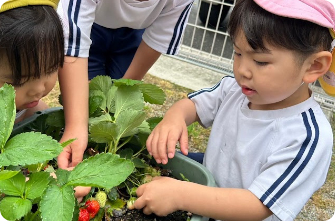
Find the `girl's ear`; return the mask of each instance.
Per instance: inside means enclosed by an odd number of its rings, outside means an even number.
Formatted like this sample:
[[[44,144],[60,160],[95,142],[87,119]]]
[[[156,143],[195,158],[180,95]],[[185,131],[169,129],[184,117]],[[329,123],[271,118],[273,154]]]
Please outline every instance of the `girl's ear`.
[[[311,83],[315,82],[318,78],[325,74],[329,69],[332,61],[332,56],[331,52],[325,51],[320,51],[322,52],[315,53],[308,57],[305,62],[305,65],[308,65],[304,75],[303,80],[306,83]]]

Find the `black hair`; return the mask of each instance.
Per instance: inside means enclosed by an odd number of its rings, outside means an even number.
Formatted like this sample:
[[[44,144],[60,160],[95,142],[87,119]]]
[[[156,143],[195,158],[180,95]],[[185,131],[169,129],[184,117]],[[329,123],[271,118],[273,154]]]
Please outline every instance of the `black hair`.
[[[273,14],[263,9],[252,0],[238,0],[231,14],[228,26],[228,31],[233,41],[240,32],[243,31],[250,47],[256,50],[267,50],[264,44],[265,42],[273,46],[285,48],[292,51],[297,54],[300,61],[304,61],[308,56],[316,52],[323,51],[329,51],[331,46],[332,39],[328,29],[308,21],[284,17]]]
[[[0,65],[8,64],[12,72],[13,84],[25,83],[21,80],[27,81],[30,79],[37,79],[44,75],[50,74],[57,70],[58,68],[63,66],[64,60],[64,39],[61,21],[57,13],[53,7],[49,6],[35,5],[37,6],[26,6],[13,9],[0,13]]]

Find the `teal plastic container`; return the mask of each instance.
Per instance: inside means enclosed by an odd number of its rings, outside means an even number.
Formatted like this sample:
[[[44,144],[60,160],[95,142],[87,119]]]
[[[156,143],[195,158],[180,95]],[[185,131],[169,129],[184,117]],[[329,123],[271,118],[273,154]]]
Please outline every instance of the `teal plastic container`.
[[[206,167],[199,163],[179,153],[176,153],[174,158],[169,160],[169,162],[165,165],[159,165],[159,166],[172,171],[172,175],[176,178],[181,180],[182,178],[180,174],[183,174],[186,178],[192,182],[208,186],[215,187],[216,185],[215,181],[212,175]],[[27,131],[29,125],[33,123],[39,117],[43,115],[58,111],[62,111],[62,107],[55,107],[57,108],[52,108],[42,111],[38,112],[29,118],[15,125],[11,136]],[[191,221],[207,221],[210,219],[205,217],[193,214]]]

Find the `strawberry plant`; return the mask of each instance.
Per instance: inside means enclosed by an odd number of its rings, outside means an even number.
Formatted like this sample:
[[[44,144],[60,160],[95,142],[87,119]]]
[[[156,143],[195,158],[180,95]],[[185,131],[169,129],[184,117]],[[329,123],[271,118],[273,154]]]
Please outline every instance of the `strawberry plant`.
[[[89,124],[89,140],[88,150],[84,161],[76,166],[73,171],[68,171],[57,169],[54,159],[71,140],[62,144],[58,144],[64,125],[64,116],[62,111],[53,112],[46,116],[39,117],[23,131],[13,133],[11,138],[15,115],[14,89],[6,84],[0,91],[2,99],[0,105],[0,111],[7,111],[2,115],[0,138],[3,142],[0,148],[0,165],[2,169],[0,173],[0,196],[4,195],[0,200],[0,211],[3,217],[9,220],[33,220],[37,217],[43,220],[86,220],[88,212],[90,218],[101,221],[103,213],[110,214],[126,205],[125,198],[119,197],[120,189],[125,189],[130,203],[134,201],[136,187],[149,180],[146,178],[161,175],[149,165],[150,157],[146,151],[145,142],[155,124],[159,122],[160,118],[146,119],[146,114],[144,110],[146,103],[161,104],[165,101],[165,94],[158,86],[133,80],[114,80],[105,76],[99,76],[90,81],[89,111],[90,115]],[[81,185],[93,187],[90,195],[85,198],[83,203],[78,204],[74,197],[73,187]],[[95,211],[88,205],[91,199],[95,204]],[[55,172],[57,178],[50,177],[50,172]],[[97,210],[97,200],[101,208],[99,214]],[[150,171],[156,171],[151,175]]]
[[[72,140],[60,144],[50,136],[34,131],[22,133],[10,137],[13,127],[16,113],[15,102],[15,92],[12,86],[5,84],[0,90],[0,187],[0,211],[3,217],[8,220],[44,220],[61,221],[78,220],[79,212],[79,206],[74,196],[74,192],[73,188],[76,186],[89,186],[107,189],[111,189],[124,181],[134,170],[134,165],[131,160],[123,158],[116,154],[110,153],[101,153],[86,159],[75,167],[72,171],[57,169],[55,171],[55,179],[48,170],[42,171],[48,162],[58,156],[64,146],[68,145]]]

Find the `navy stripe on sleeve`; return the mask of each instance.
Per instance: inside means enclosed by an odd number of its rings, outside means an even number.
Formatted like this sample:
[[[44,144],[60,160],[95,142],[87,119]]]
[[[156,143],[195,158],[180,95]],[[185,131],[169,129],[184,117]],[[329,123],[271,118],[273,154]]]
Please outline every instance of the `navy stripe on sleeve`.
[[[68,11],[67,9],[68,14],[69,26],[69,34],[68,45],[68,49],[66,55],[71,56],[71,50],[73,43],[73,26],[71,14],[72,14],[73,0],[70,0],[69,2]]]
[[[76,48],[74,56],[77,57],[78,57],[79,53],[80,46],[81,32],[80,28],[77,26],[76,26],[77,28],[76,41],[76,45],[75,49]],[[76,5],[76,9],[74,15],[74,21],[76,25],[78,21],[79,9],[80,11],[81,0],[78,0]]]
[[[175,54],[176,51],[179,44],[178,44],[182,35],[182,31],[185,22],[188,16],[188,14],[190,10],[193,3],[192,1],[192,3],[188,4],[183,11],[180,16],[175,26],[173,35],[168,48],[167,54]],[[180,30],[179,34],[178,35],[178,30]]]
[[[75,0],[70,0],[69,3],[68,9],[69,29],[68,49],[66,55],[71,56],[72,56],[73,51],[72,51],[74,46],[75,50],[74,56],[76,56],[77,57],[79,53],[80,43],[81,31],[79,27],[78,26],[74,26],[73,24],[77,24],[79,15],[81,0],[78,0],[76,3],[74,14],[72,19],[72,15],[73,1]],[[73,45],[74,43],[74,34],[76,28],[76,37],[75,46]]]
[[[312,140],[312,135],[313,131],[311,130],[311,126],[308,120],[306,112],[302,113],[303,120],[306,128],[307,134],[305,141],[304,141],[300,150],[295,158],[284,172],[274,183],[266,192],[260,199],[264,204],[265,201],[270,195],[279,185],[284,179],[288,177],[289,173],[296,167],[299,161],[304,160],[301,164],[293,174],[286,182],[269,201],[266,205],[269,208],[276,202],[291,185],[295,181],[306,166],[312,157],[316,148],[319,138],[319,127],[316,121],[315,116],[312,109],[309,109],[309,113],[312,121],[315,135],[313,141]],[[311,141],[312,141],[312,145],[308,150],[308,152],[304,159],[302,157],[307,148]]]
[[[188,98],[190,99],[202,93],[207,92],[211,92],[218,88],[220,86],[222,79],[227,78],[227,77],[234,78],[231,76],[226,76],[222,78],[220,82],[217,83],[217,84],[210,88],[204,88],[194,92],[192,92],[188,94]]]

